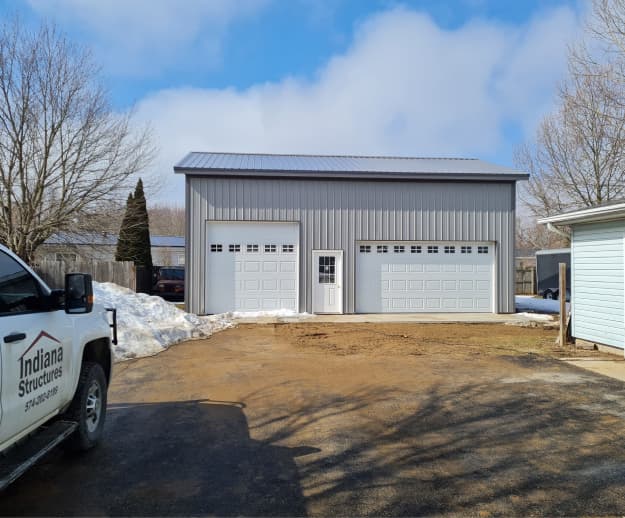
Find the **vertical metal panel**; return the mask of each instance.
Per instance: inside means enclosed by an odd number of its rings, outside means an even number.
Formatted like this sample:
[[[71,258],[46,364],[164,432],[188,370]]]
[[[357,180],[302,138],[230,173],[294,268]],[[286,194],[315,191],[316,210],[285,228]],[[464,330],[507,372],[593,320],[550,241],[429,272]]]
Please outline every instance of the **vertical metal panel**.
[[[345,312],[352,313],[355,308],[355,246],[357,240],[456,240],[491,241],[497,243],[497,312],[514,312],[514,258],[515,182],[410,182],[301,180],[293,179],[219,178],[187,176],[187,302],[189,310],[200,314],[204,313],[203,277],[206,266],[205,226],[207,220],[266,221],[298,221],[300,225],[300,311],[312,311],[311,285],[312,249],[327,248],[344,250],[344,290]]]

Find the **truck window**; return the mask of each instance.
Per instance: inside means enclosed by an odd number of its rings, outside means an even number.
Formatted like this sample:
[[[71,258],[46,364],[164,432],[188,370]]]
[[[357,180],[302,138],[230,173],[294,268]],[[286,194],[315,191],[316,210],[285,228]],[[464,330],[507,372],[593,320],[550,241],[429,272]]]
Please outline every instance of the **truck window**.
[[[33,278],[31,274],[26,270],[16,261],[4,252],[0,251],[0,316],[18,313],[37,311],[42,310],[42,299],[37,281]]]

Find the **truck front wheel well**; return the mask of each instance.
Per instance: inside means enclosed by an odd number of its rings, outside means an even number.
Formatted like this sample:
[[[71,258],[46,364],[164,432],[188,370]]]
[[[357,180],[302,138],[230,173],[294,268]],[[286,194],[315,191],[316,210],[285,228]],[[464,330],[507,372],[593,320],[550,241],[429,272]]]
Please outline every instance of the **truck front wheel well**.
[[[100,364],[106,376],[107,386],[110,381],[111,371],[111,357],[108,339],[102,338],[90,342],[85,345],[83,352],[82,362],[94,362]]]

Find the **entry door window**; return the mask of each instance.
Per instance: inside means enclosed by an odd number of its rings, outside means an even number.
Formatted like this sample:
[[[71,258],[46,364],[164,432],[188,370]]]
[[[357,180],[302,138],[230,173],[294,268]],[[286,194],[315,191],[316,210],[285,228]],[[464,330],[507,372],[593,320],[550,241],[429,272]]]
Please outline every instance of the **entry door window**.
[[[319,284],[334,284],[336,279],[335,262],[335,256],[319,256]]]

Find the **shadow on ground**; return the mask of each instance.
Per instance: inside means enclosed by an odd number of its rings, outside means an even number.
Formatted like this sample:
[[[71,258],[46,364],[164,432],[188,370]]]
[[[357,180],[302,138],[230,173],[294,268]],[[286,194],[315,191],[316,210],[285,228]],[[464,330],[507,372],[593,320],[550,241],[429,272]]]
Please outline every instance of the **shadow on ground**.
[[[469,385],[437,385],[418,393],[370,386],[349,394],[311,394],[304,404],[300,396],[286,397],[290,383],[270,385],[249,394],[244,401],[256,411],[250,433],[242,405],[203,401],[111,406],[105,443],[86,457],[69,457],[56,453],[9,489],[0,499],[0,513],[8,515],[262,515],[427,515],[444,513],[466,515],[616,515],[625,511],[625,390],[623,384],[596,377],[575,377],[580,371],[553,363],[542,381],[501,380]],[[548,381],[555,372],[567,383]]]
[[[83,455],[76,456],[56,451],[43,464],[33,469],[0,496],[0,515],[149,515],[172,516],[206,514],[229,516],[276,515],[306,514],[294,457],[316,451],[309,448],[285,448],[250,439],[247,420],[243,412],[243,405],[208,401],[187,401],[170,403],[109,405],[105,440],[101,446]]]

